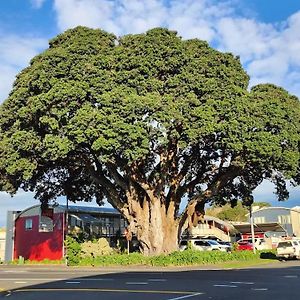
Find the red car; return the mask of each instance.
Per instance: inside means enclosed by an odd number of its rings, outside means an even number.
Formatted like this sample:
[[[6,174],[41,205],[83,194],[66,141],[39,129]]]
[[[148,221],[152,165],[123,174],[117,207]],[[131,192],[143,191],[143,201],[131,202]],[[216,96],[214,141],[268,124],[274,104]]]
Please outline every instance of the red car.
[[[238,241],[237,242],[237,250],[253,250],[253,245],[251,241],[249,240],[240,240]]]

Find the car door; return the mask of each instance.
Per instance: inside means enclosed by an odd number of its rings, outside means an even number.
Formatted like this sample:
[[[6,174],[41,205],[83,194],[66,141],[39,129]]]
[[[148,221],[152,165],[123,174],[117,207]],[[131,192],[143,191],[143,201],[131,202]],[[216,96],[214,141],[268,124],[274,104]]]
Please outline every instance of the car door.
[[[206,243],[205,241],[197,240],[195,242],[194,240],[194,245],[197,250],[203,251],[207,250],[208,247],[207,246],[205,243]]]

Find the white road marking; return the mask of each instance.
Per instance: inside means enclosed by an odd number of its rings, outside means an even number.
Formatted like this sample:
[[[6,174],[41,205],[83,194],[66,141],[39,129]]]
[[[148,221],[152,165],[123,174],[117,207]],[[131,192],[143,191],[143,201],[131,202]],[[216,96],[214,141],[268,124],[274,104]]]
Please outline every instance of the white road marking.
[[[229,285],[221,284],[217,284],[213,286],[218,287],[224,287],[233,288],[237,288],[237,286],[235,285]]]
[[[234,282],[230,282],[233,284],[239,284],[252,285],[255,283],[253,282],[241,282],[238,281]]]
[[[266,291],[269,289],[267,288],[252,288],[252,290],[257,291]]]
[[[168,280],[164,279],[148,279],[148,281],[153,282],[164,282]]]
[[[126,282],[127,285],[146,285],[149,283],[147,282]]]
[[[24,273],[29,271],[23,270],[5,270],[2,272],[9,273]]]
[[[202,295],[205,293],[194,293],[196,294],[187,295],[174,298],[167,299],[170,300],[176,300],[190,298],[198,295]]]
[[[80,284],[80,281],[67,281],[64,283],[69,284]]]
[[[28,283],[25,281],[16,281],[13,283],[21,284]]]
[[[288,278],[298,278],[298,276],[296,275],[286,275],[283,277]]]

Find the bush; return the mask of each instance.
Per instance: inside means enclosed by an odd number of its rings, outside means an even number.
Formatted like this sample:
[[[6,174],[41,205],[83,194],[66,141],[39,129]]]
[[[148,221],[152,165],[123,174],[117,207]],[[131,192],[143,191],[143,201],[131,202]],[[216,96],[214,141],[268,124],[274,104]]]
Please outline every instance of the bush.
[[[87,241],[82,243],[81,246],[81,257],[94,257],[102,255],[108,255],[112,253],[113,253],[113,249],[110,247],[109,243],[106,238],[102,238],[92,241]]]
[[[151,256],[147,257],[140,253],[120,254],[115,254],[98,256],[93,258],[92,256],[81,259],[79,265],[111,266],[114,265],[139,265],[162,266],[189,266],[194,265],[215,264],[233,261],[237,262],[248,261],[258,261],[262,255],[259,251],[255,254],[250,251],[235,251],[230,253],[217,251],[205,251],[189,250],[191,249],[183,251],[177,251],[167,255]],[[263,256],[266,256],[268,252],[264,252]]]
[[[67,236],[65,241],[66,257],[68,265],[78,265],[80,261],[81,248],[81,244],[73,237],[69,236]]]

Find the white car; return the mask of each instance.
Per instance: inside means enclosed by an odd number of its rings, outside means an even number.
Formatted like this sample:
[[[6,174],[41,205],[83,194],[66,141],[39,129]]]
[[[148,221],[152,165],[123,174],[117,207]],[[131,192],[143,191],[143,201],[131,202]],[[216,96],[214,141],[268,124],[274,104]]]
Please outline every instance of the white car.
[[[300,241],[296,240],[286,240],[278,243],[276,250],[276,255],[281,261],[281,259],[294,258],[300,259]]]
[[[215,250],[226,252],[226,251],[230,251],[230,246],[226,245],[222,245],[218,243],[218,242],[214,240],[198,239],[190,239],[188,240],[183,240],[181,241],[179,246],[180,250],[184,250],[187,249],[188,245],[188,243],[191,243],[191,248],[196,250],[203,251],[217,251]]]

